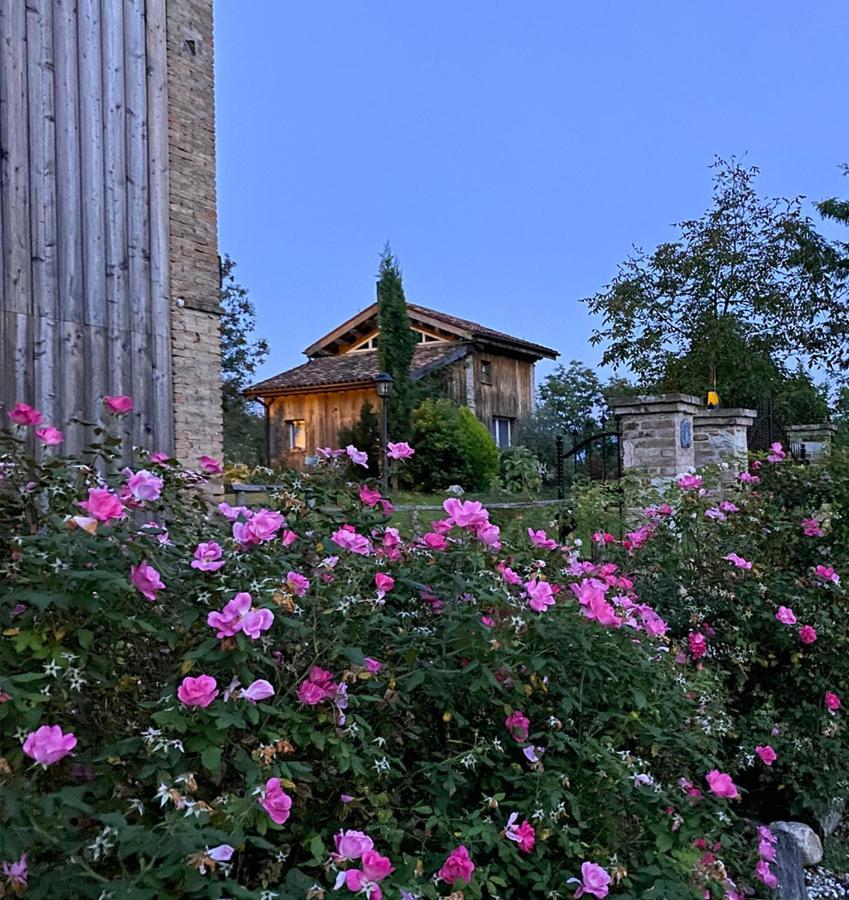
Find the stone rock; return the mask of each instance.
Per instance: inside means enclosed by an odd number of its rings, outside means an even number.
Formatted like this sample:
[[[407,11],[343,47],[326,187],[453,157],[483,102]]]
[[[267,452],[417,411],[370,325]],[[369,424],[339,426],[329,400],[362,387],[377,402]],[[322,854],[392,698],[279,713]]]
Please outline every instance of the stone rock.
[[[784,833],[790,835],[800,852],[802,865],[807,867],[818,864],[823,859],[823,848],[819,836],[808,826],[803,823],[778,821],[770,824],[770,829],[777,833]]]
[[[455,496],[462,496],[465,492],[464,488],[459,485],[455,484],[450,486],[446,489],[446,493]]]
[[[825,837],[829,837],[835,831],[842,821],[845,804],[845,799],[834,799],[828,810],[819,821],[820,828]]]
[[[777,839],[775,848],[776,858],[772,864],[771,868],[778,881],[778,888],[774,891],[770,892],[770,896],[776,900],[810,900],[806,884],[801,851],[793,835],[776,827],[778,825],[798,823],[775,823],[769,827],[775,831]]]

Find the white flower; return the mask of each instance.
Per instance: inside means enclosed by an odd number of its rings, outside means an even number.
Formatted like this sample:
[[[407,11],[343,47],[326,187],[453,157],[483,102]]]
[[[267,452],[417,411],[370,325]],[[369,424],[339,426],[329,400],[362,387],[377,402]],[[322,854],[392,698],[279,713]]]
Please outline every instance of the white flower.
[[[374,762],[373,767],[378,774],[384,774],[390,771],[391,765],[388,759],[384,755],[384,757]]]
[[[54,678],[62,671],[57,664],[55,658],[48,663],[44,663],[44,669],[45,673]]]

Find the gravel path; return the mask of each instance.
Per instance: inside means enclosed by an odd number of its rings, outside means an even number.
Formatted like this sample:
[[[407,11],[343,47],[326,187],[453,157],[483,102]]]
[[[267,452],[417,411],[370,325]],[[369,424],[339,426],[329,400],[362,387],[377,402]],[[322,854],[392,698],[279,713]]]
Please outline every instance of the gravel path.
[[[819,866],[816,866],[805,870],[806,881],[809,900],[842,900],[842,898],[849,898],[849,878],[845,875],[838,875]]]

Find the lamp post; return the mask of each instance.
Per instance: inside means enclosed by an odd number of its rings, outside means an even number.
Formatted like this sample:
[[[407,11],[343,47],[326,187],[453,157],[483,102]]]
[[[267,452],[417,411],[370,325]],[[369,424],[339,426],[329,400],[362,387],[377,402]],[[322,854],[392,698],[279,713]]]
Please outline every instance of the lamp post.
[[[384,496],[388,496],[388,458],[387,454],[388,448],[388,399],[395,379],[389,373],[383,372],[374,377],[375,387],[382,404],[382,438],[381,461],[381,485]]]

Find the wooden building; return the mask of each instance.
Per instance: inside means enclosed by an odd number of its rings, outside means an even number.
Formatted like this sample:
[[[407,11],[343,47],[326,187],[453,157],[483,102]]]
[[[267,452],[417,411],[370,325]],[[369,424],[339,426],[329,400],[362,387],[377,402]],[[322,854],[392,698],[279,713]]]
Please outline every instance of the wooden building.
[[[268,427],[268,453],[270,461],[301,468],[320,447],[337,447],[340,429],[356,422],[366,401],[376,409],[380,408],[374,381],[379,371],[376,346],[377,329],[377,306],[375,302],[304,350],[309,361],[249,388],[246,394],[265,403]],[[517,423],[532,412],[534,391],[534,364],[542,358],[557,358],[556,350],[514,337],[473,322],[410,303],[407,311],[419,342],[411,365],[414,381],[429,377],[438,378],[444,393],[458,403],[468,406],[488,428],[499,446],[509,446],[513,442]]]
[[[216,220],[212,0],[0,0],[0,419],[19,400],[33,405],[65,432],[64,451],[79,453],[91,437],[82,422],[97,420],[103,395],[131,394],[136,410],[124,421],[128,443],[173,453],[192,463],[200,453],[220,453],[222,432]]]

